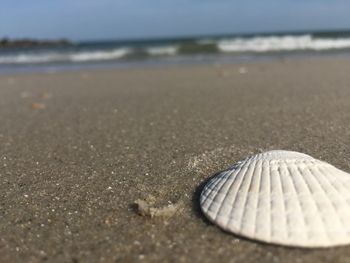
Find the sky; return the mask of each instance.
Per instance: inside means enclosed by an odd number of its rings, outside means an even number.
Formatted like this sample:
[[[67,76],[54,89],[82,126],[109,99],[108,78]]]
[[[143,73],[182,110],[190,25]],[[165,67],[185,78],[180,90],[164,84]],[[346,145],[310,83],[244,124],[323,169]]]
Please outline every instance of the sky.
[[[260,32],[288,31],[350,29],[350,2],[346,0],[211,0],[48,0],[37,0],[33,1],[23,0],[0,0],[1,5],[0,14],[0,37],[21,38],[25,37],[50,39],[63,38],[74,40],[123,39],[162,37],[176,37],[181,36]]]

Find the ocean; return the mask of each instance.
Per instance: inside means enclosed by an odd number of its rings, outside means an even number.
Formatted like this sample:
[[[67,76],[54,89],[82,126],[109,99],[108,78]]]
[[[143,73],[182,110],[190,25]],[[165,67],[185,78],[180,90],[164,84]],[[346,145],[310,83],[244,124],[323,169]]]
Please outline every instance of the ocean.
[[[150,39],[115,41],[99,41],[77,42],[72,45],[59,47],[42,47],[15,49],[0,49],[0,73],[35,71],[48,71],[71,70],[85,68],[112,67],[134,67],[155,65],[201,63],[228,63],[238,61],[247,61],[265,58],[272,58],[297,55],[342,54],[350,54],[350,31],[336,31],[326,32],[315,32],[272,33],[258,34],[227,35],[164,39]]]

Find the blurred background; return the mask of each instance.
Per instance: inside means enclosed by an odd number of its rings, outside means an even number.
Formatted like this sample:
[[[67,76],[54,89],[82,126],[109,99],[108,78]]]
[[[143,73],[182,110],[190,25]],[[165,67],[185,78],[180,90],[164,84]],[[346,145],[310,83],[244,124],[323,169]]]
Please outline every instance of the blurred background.
[[[140,0],[100,0],[22,1],[2,0],[0,12],[0,72],[19,71],[75,69],[85,67],[126,67],[171,64],[218,62],[226,63],[264,58],[273,56],[326,54],[335,53],[347,54],[350,47],[350,18],[349,14],[350,8],[349,2],[344,0],[326,1],[321,0],[299,1],[286,0],[276,1],[272,0],[262,1],[255,0],[241,1],[220,0],[216,1],[204,0],[155,0],[151,2]]]

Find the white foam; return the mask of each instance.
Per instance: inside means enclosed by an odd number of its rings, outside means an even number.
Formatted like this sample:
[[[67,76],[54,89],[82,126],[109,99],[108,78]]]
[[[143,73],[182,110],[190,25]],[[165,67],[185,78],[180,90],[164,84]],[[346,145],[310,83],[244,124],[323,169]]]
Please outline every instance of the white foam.
[[[239,38],[222,40],[218,42],[218,49],[223,52],[258,52],[281,51],[306,50],[313,50],[317,51],[335,49],[339,49],[350,48],[350,38],[335,38],[331,39],[321,38],[314,38],[310,35],[303,35],[301,36],[273,36],[265,37],[243,38]]]
[[[119,48],[121,49],[117,49],[106,51],[89,51],[76,53],[69,56],[69,60],[75,62],[93,61],[104,60],[111,60],[121,58],[131,52],[131,50],[127,48]]]
[[[121,58],[131,52],[131,50],[127,48],[122,48],[106,51],[87,51],[58,53],[49,52],[31,53],[21,53],[14,55],[6,55],[0,56],[0,64],[23,64],[38,63],[61,62],[65,61],[76,62],[96,61],[101,60],[111,60]]]
[[[34,54],[27,54],[21,53],[23,54],[13,55],[8,55],[0,56],[0,64],[19,64],[40,63],[44,63],[52,61],[59,61],[64,60],[64,59],[61,54],[55,53]]]
[[[164,55],[176,55],[178,48],[177,46],[165,46],[161,47],[151,47],[147,49],[147,53],[151,55],[157,56]]]

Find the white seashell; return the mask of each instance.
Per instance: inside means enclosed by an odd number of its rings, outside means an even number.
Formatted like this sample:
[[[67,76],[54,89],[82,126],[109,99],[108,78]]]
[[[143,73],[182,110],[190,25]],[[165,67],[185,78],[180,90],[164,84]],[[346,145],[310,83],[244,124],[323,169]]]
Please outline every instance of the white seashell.
[[[202,191],[200,198],[201,209],[208,219],[223,229],[238,235],[265,242],[288,246],[307,247],[325,247],[350,244],[350,174],[344,172],[325,162],[315,159],[308,155],[296,152],[279,150],[271,151],[249,157],[233,166],[227,170],[220,173],[209,181]]]

